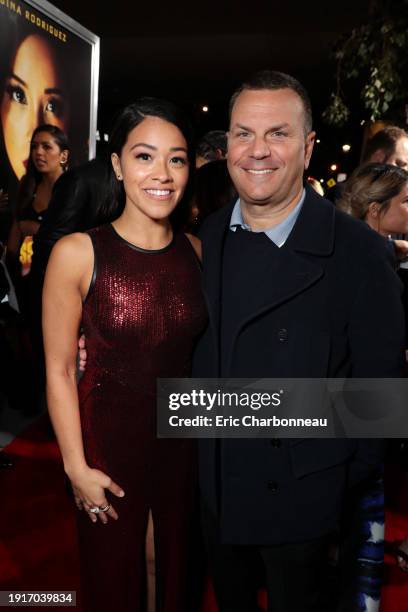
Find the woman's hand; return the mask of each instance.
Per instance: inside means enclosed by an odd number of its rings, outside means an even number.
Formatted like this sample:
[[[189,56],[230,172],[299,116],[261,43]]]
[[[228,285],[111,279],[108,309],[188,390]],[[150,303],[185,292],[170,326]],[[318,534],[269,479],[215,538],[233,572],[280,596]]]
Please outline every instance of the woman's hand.
[[[85,335],[83,334],[79,337],[78,344],[79,367],[80,372],[81,371],[85,371],[86,367],[87,357],[86,344]]]
[[[98,517],[105,525],[108,521],[108,516],[117,521],[118,516],[112,505],[106,500],[105,489],[109,490],[112,494],[118,497],[123,497],[125,494],[121,487],[102,471],[87,466],[78,472],[68,473],[71,483],[76,504],[79,510],[85,509],[93,523],[98,521]],[[90,512],[94,508],[98,508],[98,512]],[[108,507],[105,512],[100,509]]]

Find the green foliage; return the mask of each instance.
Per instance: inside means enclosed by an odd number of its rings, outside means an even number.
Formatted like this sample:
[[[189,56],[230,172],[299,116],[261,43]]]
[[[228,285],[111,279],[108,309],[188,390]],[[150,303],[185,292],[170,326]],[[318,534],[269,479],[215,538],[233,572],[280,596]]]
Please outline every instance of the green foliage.
[[[331,93],[331,97],[329,105],[323,113],[323,118],[328,124],[340,126],[344,125],[347,121],[349,117],[350,112],[343,100],[340,96],[334,93]]]
[[[334,48],[334,59],[337,65],[336,80],[336,91],[331,94],[329,104],[323,114],[324,121],[337,127],[344,125],[350,117],[350,110],[344,94],[344,89],[347,82],[358,81],[361,99],[366,112],[365,118],[373,121],[383,118],[388,118],[395,107],[408,99],[407,77],[403,80],[401,76],[408,73],[408,8],[405,0],[393,0],[391,13],[382,6],[377,6],[377,10],[369,24],[364,24],[339,40]]]

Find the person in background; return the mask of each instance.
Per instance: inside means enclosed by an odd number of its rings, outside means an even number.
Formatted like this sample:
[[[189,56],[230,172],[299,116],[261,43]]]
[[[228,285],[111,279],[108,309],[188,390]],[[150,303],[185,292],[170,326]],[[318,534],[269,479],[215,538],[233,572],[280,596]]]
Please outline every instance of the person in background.
[[[357,168],[346,183],[345,188],[338,206],[356,218],[364,221],[375,231],[387,239],[396,234],[408,234],[408,172],[398,166],[380,163],[368,163]]]
[[[369,163],[356,169],[347,182],[338,206],[356,218],[364,221],[375,231],[387,239],[389,247],[393,252],[397,261],[404,261],[408,256],[408,244],[406,240],[392,239],[395,236],[408,234],[408,172],[402,168],[394,165],[375,163]],[[408,349],[408,299],[405,283],[403,298],[406,316],[406,344]]]
[[[19,307],[22,318],[21,334],[26,336],[30,349],[28,358],[31,362],[28,374],[32,391],[32,400],[24,406],[24,413],[35,414],[42,410],[45,380],[45,375],[39,299],[33,300],[30,273],[33,237],[38,232],[48,207],[54,186],[67,168],[69,155],[69,146],[65,134],[57,126],[46,124],[37,127],[32,135],[30,156],[26,174],[21,179],[17,202],[18,209],[7,241],[6,264],[16,290]]]
[[[404,169],[408,169],[408,133],[403,129],[396,126],[389,126],[377,132],[368,142],[362,155],[361,165],[373,162],[384,164],[394,165]],[[346,187],[347,181],[339,182],[327,191],[327,198],[337,205],[342,196],[343,191]]]
[[[210,162],[203,165],[196,171],[194,194],[191,203],[191,210],[188,228],[194,235],[198,232],[201,225],[207,216],[226,205],[233,199],[237,197],[237,193],[228,172],[226,161],[222,159]]]
[[[209,162],[222,159],[225,159],[227,150],[227,135],[225,131],[218,130],[214,130],[205,134],[198,142],[196,148],[196,168],[199,168]]]
[[[26,172],[30,155],[30,143],[33,132],[39,125],[46,124],[56,126],[65,133],[70,144],[70,166],[84,163],[88,158],[89,114],[83,110],[90,107],[90,84],[87,78],[88,62],[82,62],[83,44],[77,37],[67,37],[65,42],[56,37],[54,33],[39,28],[37,24],[23,17],[8,4],[0,3],[0,38],[2,46],[0,61],[0,220],[3,226],[0,230],[8,236],[16,211],[19,183]]]
[[[377,162],[377,163],[394,165],[403,169],[408,170],[408,133],[403,129],[396,126],[388,126],[375,134],[368,142],[365,149],[361,163]]]
[[[49,205],[40,227],[33,240],[33,252],[30,276],[36,279],[41,289],[45,271],[52,248],[59,239],[68,234],[75,232],[83,232],[112,220],[105,212],[105,201],[109,184],[108,166],[105,159],[94,159],[84,164],[70,169],[55,184]]]
[[[377,474],[363,484],[348,501],[343,522],[346,535],[340,548],[343,559],[345,590],[353,591],[356,576],[358,576],[360,597],[370,594],[373,600],[379,602],[383,567],[384,547],[384,487],[382,469]],[[401,248],[396,243],[402,244],[406,241],[392,241],[391,236],[408,233],[408,173],[400,166],[378,163],[368,163],[356,169],[346,183],[341,197],[337,204],[338,207],[370,226],[372,230],[381,235],[391,251],[397,268],[397,253],[401,254]],[[347,611],[350,604],[350,593],[348,601],[343,593],[344,604],[341,610]],[[408,314],[408,303],[404,303],[406,319]],[[358,567],[348,560],[358,559]],[[389,321],[383,317],[383,324],[387,325]],[[408,348],[408,337],[404,345]]]
[[[9,232],[17,206],[17,196],[20,181],[26,173],[30,157],[30,144],[33,132],[40,125],[46,124],[56,126],[66,134],[69,133],[73,115],[68,94],[75,95],[71,74],[62,50],[62,45],[55,42],[53,37],[37,28],[13,12],[2,8],[0,23],[0,36],[3,52],[0,59],[0,204],[5,210],[2,216],[7,225],[6,231]],[[78,105],[78,97],[74,102]]]
[[[27,274],[31,265],[32,239],[39,229],[50,201],[54,185],[67,168],[69,153],[69,146],[65,135],[60,128],[48,124],[44,124],[37,127],[32,134],[30,152],[26,173],[21,180],[18,194],[17,213],[8,238],[6,260],[9,271],[18,288],[21,283],[21,277]],[[27,306],[20,292],[21,306],[24,312]],[[23,255],[21,255],[21,249],[23,242],[25,246]],[[23,256],[23,266],[19,265]]]

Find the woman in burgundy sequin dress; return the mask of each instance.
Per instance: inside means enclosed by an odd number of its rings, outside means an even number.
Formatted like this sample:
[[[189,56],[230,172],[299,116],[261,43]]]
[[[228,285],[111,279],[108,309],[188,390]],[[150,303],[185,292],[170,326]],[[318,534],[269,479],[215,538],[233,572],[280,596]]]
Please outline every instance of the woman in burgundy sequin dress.
[[[193,529],[196,498],[196,451],[194,440],[157,439],[155,431],[155,386],[157,377],[184,377],[189,375],[191,354],[196,340],[206,323],[206,313],[200,287],[199,240],[182,234],[174,234],[169,217],[189,189],[189,166],[195,163],[188,124],[176,108],[166,102],[145,98],[125,109],[117,121],[111,137],[113,200],[109,215],[118,217],[114,222],[82,234],[73,234],[60,240],[54,249],[47,270],[44,291],[44,327],[49,411],[61,450],[66,474],[70,478],[79,513],[78,519],[83,600],[85,611],[131,611],[190,612],[191,607],[187,602],[190,535]],[[86,370],[77,390],[76,379],[77,339],[81,323],[85,332],[88,357]]]

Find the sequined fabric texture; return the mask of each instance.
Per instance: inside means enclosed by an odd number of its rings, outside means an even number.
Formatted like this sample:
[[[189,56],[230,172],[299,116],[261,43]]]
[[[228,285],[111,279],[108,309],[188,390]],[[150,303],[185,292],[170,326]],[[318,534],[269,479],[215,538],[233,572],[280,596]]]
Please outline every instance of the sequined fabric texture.
[[[193,509],[196,501],[196,448],[194,440],[156,439],[156,377],[189,377],[193,347],[206,322],[206,313],[201,291],[200,268],[190,243],[184,234],[177,235],[169,246],[159,251],[142,251],[119,236],[110,224],[90,231],[95,255],[94,278],[83,307],[83,324],[88,356],[86,371],[79,385],[80,412],[85,454],[88,464],[103,471],[126,491],[123,499],[108,497],[119,514],[119,520],[105,525],[92,525],[85,513],[79,516],[82,580],[87,610],[143,610],[144,573],[143,554],[147,517],[150,510],[154,518],[157,553],[160,564],[159,593],[162,601],[160,609],[167,612],[188,610],[184,585]]]

